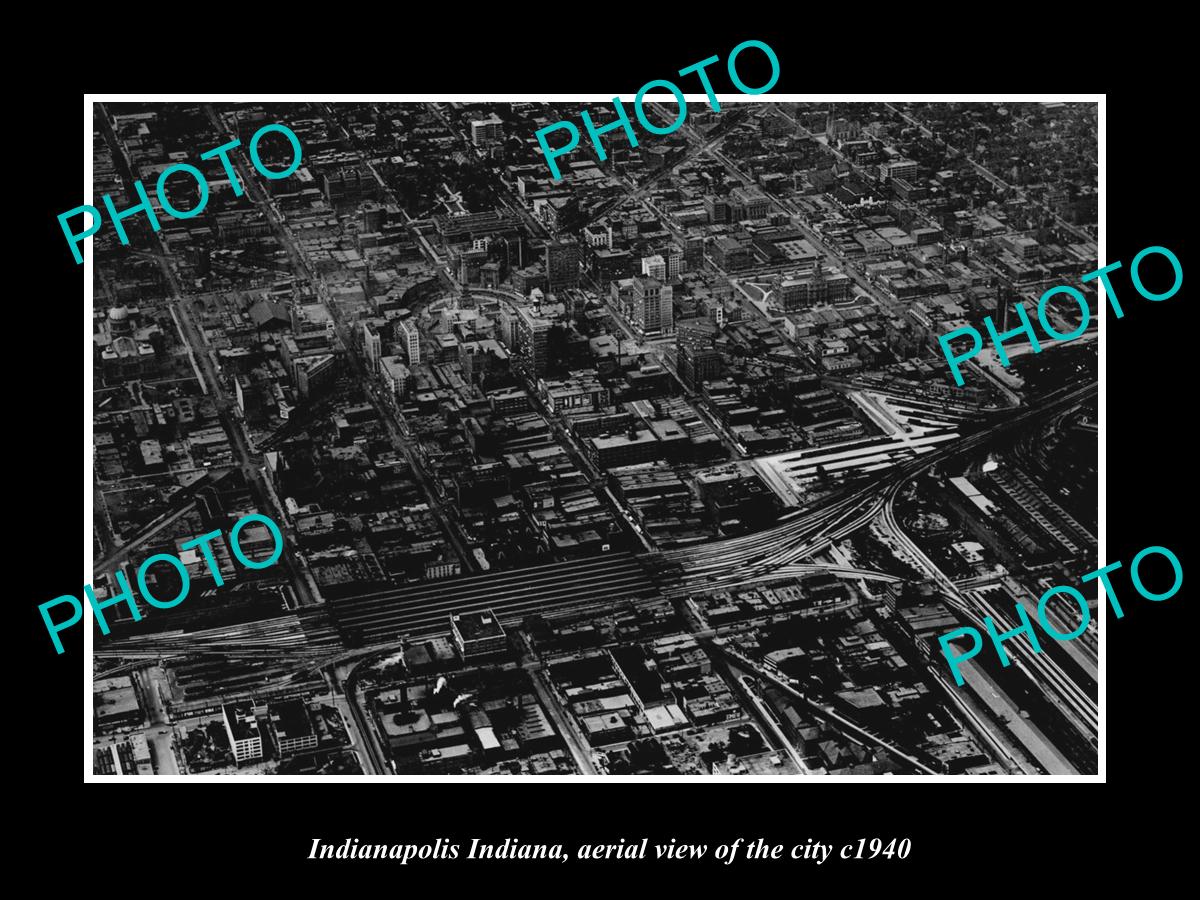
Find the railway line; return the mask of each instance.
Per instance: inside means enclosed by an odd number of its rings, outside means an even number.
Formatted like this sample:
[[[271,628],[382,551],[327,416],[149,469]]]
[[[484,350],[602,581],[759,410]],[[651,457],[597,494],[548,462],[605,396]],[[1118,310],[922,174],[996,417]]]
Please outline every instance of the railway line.
[[[422,584],[331,601],[329,605],[334,627],[345,637],[375,642],[385,637],[447,629],[451,613],[493,611],[502,620],[518,620],[529,614],[559,611],[575,607],[621,599],[646,600],[660,596],[657,586],[638,558],[629,553],[616,553],[592,558]]]

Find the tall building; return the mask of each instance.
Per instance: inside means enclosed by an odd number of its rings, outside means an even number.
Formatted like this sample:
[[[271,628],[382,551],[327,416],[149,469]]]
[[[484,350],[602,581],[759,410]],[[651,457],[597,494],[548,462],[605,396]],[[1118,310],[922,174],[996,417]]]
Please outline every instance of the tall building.
[[[251,701],[234,704],[226,704],[222,706],[225,728],[237,765],[262,759],[263,755],[261,736]]]
[[[548,363],[547,340],[551,322],[538,314],[530,307],[519,307],[516,322],[516,350],[514,356],[515,366],[524,374],[532,378],[540,377],[546,372]]]
[[[501,268],[500,263],[491,260],[480,267],[480,281],[481,287],[488,288],[499,288],[501,280]]]
[[[630,278],[621,278],[610,283],[610,304],[618,315],[627,321],[632,321],[634,297],[634,280]]]
[[[557,298],[564,304],[565,316],[569,322],[574,322],[583,312],[586,307],[586,299],[579,290],[566,290],[562,295]]]
[[[616,250],[610,250],[602,247],[593,249],[592,277],[601,290],[607,289],[610,284],[618,279],[627,278],[632,274],[634,258],[629,250],[624,249]]]
[[[666,279],[669,283],[674,281],[684,272],[684,259],[682,251],[677,248],[672,247],[666,255]]]
[[[483,266],[488,260],[488,253],[486,247],[473,247],[463,252],[459,258],[459,281],[464,284],[478,284],[480,280],[480,273]]]
[[[421,348],[419,329],[415,320],[410,319],[400,322],[396,330],[399,341],[403,346],[409,367],[414,366],[420,362]]]
[[[365,233],[379,232],[388,221],[389,215],[387,208],[379,203],[367,200],[359,209],[361,231]]]
[[[406,397],[411,373],[400,356],[383,356],[380,362],[380,372],[384,383],[388,389],[388,396],[397,401],[401,401]]]
[[[630,323],[642,336],[669,335],[674,333],[672,291],[671,287],[652,277],[641,276],[633,279],[633,305]]]
[[[709,222],[713,224],[722,224],[731,221],[731,205],[727,198],[707,194],[703,199],[705,209],[707,213]]]
[[[293,369],[295,383],[298,396],[303,399],[310,397],[319,389],[333,380],[337,372],[337,357],[333,354],[309,355],[296,360]]]
[[[502,121],[494,113],[485,119],[471,121],[471,142],[476,146],[502,141],[504,137]]]
[[[695,390],[706,381],[713,381],[720,378],[721,370],[721,355],[715,347],[715,338],[719,332],[717,326],[709,319],[698,319],[680,323],[676,336],[678,371],[681,380],[690,389]]]
[[[713,262],[722,269],[734,271],[752,266],[754,258],[750,248],[746,246],[730,235],[719,235],[709,244],[709,255]]]
[[[502,304],[496,314],[497,324],[497,338],[508,350],[510,355],[515,354],[518,344],[519,337],[518,328],[519,315],[511,307]]]
[[[703,267],[704,249],[704,236],[687,236],[683,254],[683,271],[688,272],[699,270]]]
[[[533,213],[536,218],[543,223],[550,232],[556,234],[567,229],[568,223],[576,219],[579,211],[577,201],[571,197],[552,197],[548,198],[536,198],[533,202]]]
[[[369,362],[368,371],[374,372],[378,366],[378,362],[382,354],[382,338],[375,324],[369,321],[363,323],[364,352]]]
[[[564,288],[578,286],[580,274],[580,250],[575,244],[561,241],[550,241],[545,245],[545,266],[548,282],[548,291],[555,292]]]
[[[643,257],[641,261],[641,270],[642,274],[660,281],[668,281],[667,264],[664,258],[661,254],[655,254],[651,256]]]

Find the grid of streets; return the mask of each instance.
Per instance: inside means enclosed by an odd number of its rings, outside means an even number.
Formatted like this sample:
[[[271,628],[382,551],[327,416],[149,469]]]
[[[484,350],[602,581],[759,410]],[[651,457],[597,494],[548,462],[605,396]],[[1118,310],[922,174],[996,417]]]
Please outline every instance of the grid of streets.
[[[155,552],[181,556],[193,585],[186,603],[136,621],[110,607],[111,634],[93,643],[95,774],[681,774],[820,775],[1094,774],[1097,769],[1097,617],[1078,641],[1006,644],[1014,665],[980,653],[953,685],[936,636],[990,616],[1007,631],[1046,589],[1097,567],[1096,331],[1036,354],[1009,342],[1007,369],[989,350],[968,363],[956,388],[936,343],[941,333],[1006,311],[1097,266],[1097,112],[1094,104],[736,102],[715,113],[694,103],[681,130],[631,149],[619,129],[605,135],[606,162],[582,142],[552,182],[533,133],[577,112],[578,103],[95,103],[93,190],[133,205],[133,182],[237,137],[238,197],[219,164],[204,163],[209,203],[194,219],[128,217],[128,247],[106,228],[94,237],[94,553],[97,596]],[[179,545],[252,512],[270,516],[286,537],[281,563],[259,573],[236,569],[227,547],[217,547],[218,587],[202,555]],[[303,145],[302,167],[285,180],[261,179],[243,153],[250,135],[272,121],[287,124]],[[186,210],[198,201],[194,180],[169,180],[171,207]],[[291,149],[263,141],[264,164],[283,169]],[[170,569],[151,582],[156,597],[177,594]],[[651,118],[669,124],[675,108],[649,104]],[[611,106],[592,104],[597,124],[613,118]],[[1067,303],[1054,327],[1073,331]],[[1076,625],[1054,608],[1059,632]]]

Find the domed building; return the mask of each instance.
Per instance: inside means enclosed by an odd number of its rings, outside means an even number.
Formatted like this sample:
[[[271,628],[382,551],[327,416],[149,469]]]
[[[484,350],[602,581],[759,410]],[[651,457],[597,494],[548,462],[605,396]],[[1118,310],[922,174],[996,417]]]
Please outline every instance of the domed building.
[[[128,378],[156,374],[167,362],[162,331],[156,323],[142,326],[142,316],[139,308],[122,305],[112,307],[97,317],[94,344],[101,375],[106,383],[116,383]]]

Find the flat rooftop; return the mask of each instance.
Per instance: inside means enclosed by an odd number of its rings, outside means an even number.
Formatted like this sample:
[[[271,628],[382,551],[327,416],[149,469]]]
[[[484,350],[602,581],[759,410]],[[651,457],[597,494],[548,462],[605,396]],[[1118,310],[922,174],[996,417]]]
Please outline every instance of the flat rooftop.
[[[291,699],[268,704],[268,711],[274,731],[282,739],[295,739],[307,737],[314,733],[313,726],[306,707],[303,701],[299,699]]]
[[[464,641],[504,637],[505,633],[494,615],[490,611],[483,613],[471,613],[455,614],[451,616],[452,624]]]
[[[241,703],[237,704],[225,704],[222,709],[230,732],[236,741],[249,740],[260,737],[258,724],[253,712],[253,706],[249,703]]]

